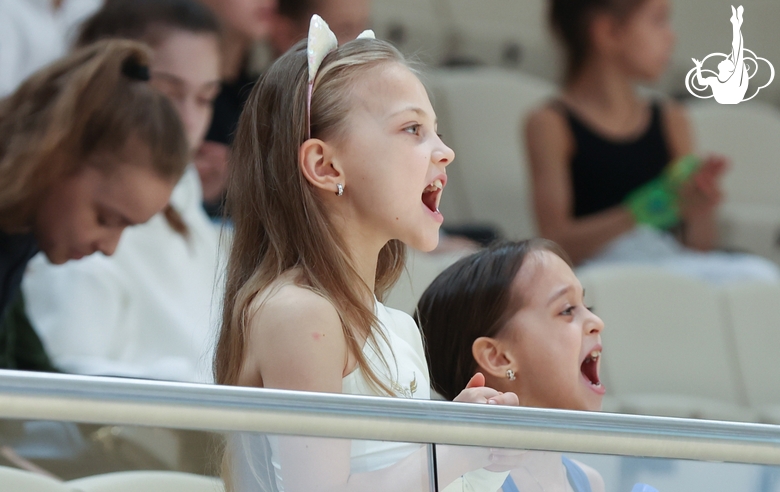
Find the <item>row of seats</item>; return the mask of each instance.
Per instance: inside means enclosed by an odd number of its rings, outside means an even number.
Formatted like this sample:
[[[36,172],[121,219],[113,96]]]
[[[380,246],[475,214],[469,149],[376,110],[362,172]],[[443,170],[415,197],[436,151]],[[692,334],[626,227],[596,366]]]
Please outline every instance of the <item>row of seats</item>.
[[[555,87],[547,81],[518,72],[492,68],[437,69],[426,76],[444,139],[455,151],[456,160],[448,169],[449,180],[440,206],[447,224],[492,223],[508,238],[525,238],[537,235],[531,199],[530,180],[524,140],[523,126],[530,111],[555,95]],[[712,102],[693,101],[687,105],[698,148],[703,153],[718,153],[730,159],[730,168],[724,179],[725,201],[721,208],[722,247],[756,253],[780,263],[780,195],[777,191],[780,175],[776,156],[780,155],[780,111],[772,105],[755,101],[738,106],[722,106]]]
[[[224,492],[225,488],[221,480],[217,478],[178,472],[141,471],[135,472],[120,472],[94,476],[67,482],[63,482],[34,473],[18,469],[6,467],[0,467],[0,492],[136,492],[140,491],[149,492]]]
[[[478,2],[471,0],[373,0],[373,23],[379,36],[392,41],[404,51],[431,65],[473,63],[517,69],[551,81],[559,81],[562,73],[563,59],[548,27],[547,12],[549,0],[485,0]],[[669,69],[656,86],[668,94],[687,95],[684,83],[685,74],[694,66],[690,58],[702,59],[710,53],[729,53],[731,49],[730,3],[725,1],[698,0],[672,1],[672,23],[677,41]],[[744,0],[740,3],[745,7],[745,22],[743,32],[746,47],[768,60],[780,60],[780,46],[775,41],[773,20],[780,17],[780,3],[773,0]],[[780,86],[773,84],[760,92],[757,98],[780,103]]]
[[[588,300],[605,323],[602,376],[611,397],[605,405],[605,410],[654,415],[772,423],[780,424],[780,387],[775,383],[780,366],[776,351],[780,344],[780,324],[773,308],[780,304],[780,286],[762,283],[742,283],[719,287],[662,269],[636,266],[609,266],[577,271]]]
[[[557,78],[561,64],[559,55],[547,28],[546,15],[546,0],[492,0],[477,2],[470,0],[375,0],[372,5],[373,25],[378,35],[393,42],[403,51],[430,65],[457,64],[482,64],[520,69],[553,79]]]

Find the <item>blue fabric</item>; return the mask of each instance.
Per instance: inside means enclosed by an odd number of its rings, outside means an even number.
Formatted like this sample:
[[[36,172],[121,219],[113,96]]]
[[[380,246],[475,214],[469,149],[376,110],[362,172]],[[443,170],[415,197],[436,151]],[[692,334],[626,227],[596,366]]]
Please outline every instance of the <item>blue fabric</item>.
[[[562,455],[562,460],[563,464],[566,469],[569,482],[575,492],[592,492],[591,486],[587,476],[582,468],[581,468],[571,460]]]
[[[562,463],[566,470],[568,480],[574,492],[592,492],[591,486],[586,474],[579,466],[569,459],[562,455]],[[507,477],[502,487],[502,492],[520,492],[510,474]]]
[[[502,486],[502,492],[519,492],[519,490],[516,485],[515,483],[510,474],[510,475],[507,475],[507,477],[503,485]]]

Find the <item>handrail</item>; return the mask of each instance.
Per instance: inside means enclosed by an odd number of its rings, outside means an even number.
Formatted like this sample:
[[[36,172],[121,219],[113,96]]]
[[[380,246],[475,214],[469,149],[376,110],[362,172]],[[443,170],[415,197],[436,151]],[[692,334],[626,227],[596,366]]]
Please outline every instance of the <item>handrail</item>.
[[[309,436],[532,449],[556,451],[780,465],[780,426],[529,408],[518,408],[421,400],[370,397],[112,378],[105,378],[7,371],[0,371],[0,419],[48,420],[121,425],[135,425],[215,431],[257,432]]]

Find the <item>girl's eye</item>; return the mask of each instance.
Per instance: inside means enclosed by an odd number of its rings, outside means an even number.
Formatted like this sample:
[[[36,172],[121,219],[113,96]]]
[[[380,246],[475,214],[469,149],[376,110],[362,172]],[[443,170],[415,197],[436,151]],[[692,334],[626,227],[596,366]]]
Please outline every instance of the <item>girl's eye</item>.
[[[565,316],[569,316],[573,315],[574,306],[570,306],[563,310],[560,314]]]
[[[419,130],[421,126],[422,125],[417,124],[413,124],[405,128],[404,130],[408,133],[416,135],[419,134]]]

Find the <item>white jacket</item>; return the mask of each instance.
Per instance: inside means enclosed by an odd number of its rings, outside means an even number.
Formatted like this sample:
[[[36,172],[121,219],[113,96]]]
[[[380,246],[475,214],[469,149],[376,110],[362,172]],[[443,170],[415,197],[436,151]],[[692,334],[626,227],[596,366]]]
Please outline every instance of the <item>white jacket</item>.
[[[211,382],[211,364],[217,331],[223,282],[218,275],[220,260],[219,231],[202,210],[200,185],[197,173],[191,166],[174,190],[171,201],[189,228],[188,239],[173,231],[161,213],[146,223],[125,230],[113,257],[106,257],[98,253],[86,258],[57,266],[50,264],[41,253],[31,261],[22,284],[28,316],[56,367],[66,372],[91,375],[106,375],[195,382]]]
[[[22,81],[38,70],[64,55],[67,51],[81,22],[98,9],[102,5],[102,0],[65,0],[59,9],[54,10],[51,0],[0,0],[0,98],[10,95]]]

